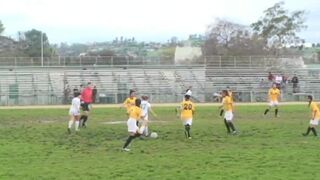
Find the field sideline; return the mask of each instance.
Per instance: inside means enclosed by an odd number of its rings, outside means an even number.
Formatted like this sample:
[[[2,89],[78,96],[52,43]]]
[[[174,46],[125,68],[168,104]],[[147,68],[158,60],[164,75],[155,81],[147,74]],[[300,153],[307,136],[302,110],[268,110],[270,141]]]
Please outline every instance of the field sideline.
[[[235,115],[235,125],[240,133],[236,136],[228,135],[216,104],[199,104],[192,128],[192,140],[185,139],[181,122],[175,115],[174,108],[177,104],[164,104],[154,105],[154,109],[160,118],[149,125],[151,129],[159,134],[159,139],[135,139],[131,146],[131,152],[120,151],[127,136],[126,124],[111,124],[116,121],[126,122],[127,117],[124,109],[120,109],[118,105],[95,105],[87,128],[82,130],[78,133],[73,132],[70,136],[66,131],[68,119],[68,106],[30,106],[8,107],[0,110],[0,179],[51,179],[55,180],[66,179],[101,179],[142,180],[146,179],[173,180],[188,180],[201,179],[205,180],[220,179],[242,180],[253,179],[261,180],[279,179],[283,180],[294,179],[299,180],[320,179],[319,162],[320,139],[312,136],[305,137],[301,135],[306,129],[309,123],[310,111],[306,102],[298,103],[282,103],[280,110],[280,118],[273,118],[273,110],[266,116],[261,116],[268,103],[238,104]]]

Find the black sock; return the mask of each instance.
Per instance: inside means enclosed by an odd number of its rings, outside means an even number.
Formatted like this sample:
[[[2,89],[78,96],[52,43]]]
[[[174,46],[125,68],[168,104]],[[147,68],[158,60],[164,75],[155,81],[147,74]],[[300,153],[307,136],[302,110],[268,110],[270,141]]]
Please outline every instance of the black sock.
[[[224,122],[228,132],[229,134],[231,132],[230,129],[228,122],[227,123],[226,119],[224,119]]]
[[[129,136],[126,141],[123,147],[124,148],[126,148],[131,142],[135,137],[136,139],[136,136]]]
[[[185,125],[185,129],[187,136],[187,137],[191,137],[190,133],[190,129],[191,129],[190,125],[186,124],[188,125]]]
[[[311,131],[311,127],[308,127],[307,132],[304,134],[309,135],[310,131]]]
[[[269,111],[269,109],[266,109],[264,113],[265,116]]]
[[[316,135],[317,137],[317,133],[315,128],[313,126],[311,129],[315,137]]]
[[[86,121],[88,120],[88,116],[84,116],[82,124],[82,126],[85,126]]]
[[[229,127],[233,130],[231,131],[235,131],[235,128],[232,122],[230,122],[232,121],[228,122]]]
[[[220,116],[222,116],[224,112],[224,110],[222,108],[220,111]]]
[[[279,115],[278,114],[278,109],[275,109],[275,116]]]

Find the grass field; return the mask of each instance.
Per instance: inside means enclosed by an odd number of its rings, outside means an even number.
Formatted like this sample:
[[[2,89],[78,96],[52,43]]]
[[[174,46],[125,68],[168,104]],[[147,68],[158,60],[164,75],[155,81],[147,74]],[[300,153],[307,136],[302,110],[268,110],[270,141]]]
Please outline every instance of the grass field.
[[[241,131],[238,136],[227,135],[222,119],[218,115],[217,107],[206,106],[197,108],[197,112],[192,129],[193,140],[186,140],[183,133],[183,127],[181,123],[175,116],[173,107],[158,107],[154,109],[162,120],[151,124],[151,129],[159,134],[159,139],[134,140],[131,146],[131,152],[122,152],[121,148],[127,136],[126,124],[107,124],[113,121],[126,121],[124,111],[117,108],[98,108],[94,110],[87,129],[81,129],[80,133],[66,134],[67,119],[67,109],[0,109],[0,179],[173,179],[273,179],[320,179],[319,162],[320,138],[300,136],[308,127],[309,115],[309,110],[306,105],[288,105],[281,107],[280,118],[273,118],[272,113],[267,117],[261,116],[265,106],[239,106],[236,110],[235,125]]]

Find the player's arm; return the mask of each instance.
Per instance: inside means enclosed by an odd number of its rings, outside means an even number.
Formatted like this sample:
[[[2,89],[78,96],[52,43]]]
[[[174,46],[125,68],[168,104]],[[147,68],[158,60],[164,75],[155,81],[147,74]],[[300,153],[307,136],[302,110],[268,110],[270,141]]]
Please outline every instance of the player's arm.
[[[120,109],[123,108],[127,108],[128,106],[128,100],[127,99],[120,105]]]
[[[315,110],[314,109],[313,114],[312,120],[315,120],[317,112],[317,110]]]
[[[179,118],[182,110],[183,108],[183,104],[181,104],[181,105],[176,107],[176,110],[175,108],[177,118]]]

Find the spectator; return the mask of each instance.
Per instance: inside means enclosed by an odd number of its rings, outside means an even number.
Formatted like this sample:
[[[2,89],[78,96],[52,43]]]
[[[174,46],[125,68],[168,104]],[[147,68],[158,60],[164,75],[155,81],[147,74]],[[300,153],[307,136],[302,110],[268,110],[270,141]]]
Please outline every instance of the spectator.
[[[92,91],[92,103],[95,103],[96,101],[97,89],[95,85]]]
[[[270,72],[269,71],[268,78],[269,82],[273,82],[274,80],[274,75]]]
[[[295,73],[294,75],[291,80],[291,81],[293,84],[293,93],[297,93],[298,91],[298,85],[299,81],[297,76],[296,75]]]
[[[68,84],[67,86],[64,90],[64,95],[63,104],[68,104],[69,103],[70,93],[71,95],[71,90]]]
[[[278,75],[276,75],[275,80],[276,87],[279,89],[281,89],[281,85],[283,81],[283,77]]]

